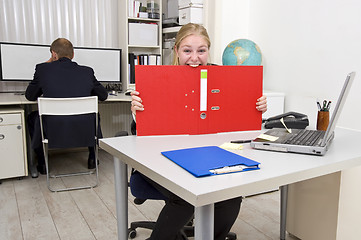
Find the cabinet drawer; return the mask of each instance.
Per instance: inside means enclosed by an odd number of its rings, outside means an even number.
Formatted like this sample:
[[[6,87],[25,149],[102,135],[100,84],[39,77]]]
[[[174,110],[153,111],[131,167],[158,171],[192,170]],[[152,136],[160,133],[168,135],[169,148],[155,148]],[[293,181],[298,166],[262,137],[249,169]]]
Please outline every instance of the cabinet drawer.
[[[0,169],[0,179],[16,177],[28,175],[27,174],[25,153],[27,152],[23,146],[23,129],[19,129],[17,125],[11,125],[13,124],[5,126],[0,126],[0,150],[1,154],[0,161],[1,168]]]
[[[9,114],[0,114],[0,126],[3,125],[17,124],[21,124],[21,114],[19,113],[13,113]]]

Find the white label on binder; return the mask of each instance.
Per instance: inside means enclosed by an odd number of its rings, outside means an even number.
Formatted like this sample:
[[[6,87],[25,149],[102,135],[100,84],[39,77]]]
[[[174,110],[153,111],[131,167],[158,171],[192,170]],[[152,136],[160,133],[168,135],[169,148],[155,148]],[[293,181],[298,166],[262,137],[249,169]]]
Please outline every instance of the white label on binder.
[[[202,69],[201,72],[200,90],[200,111],[207,111],[207,69]]]

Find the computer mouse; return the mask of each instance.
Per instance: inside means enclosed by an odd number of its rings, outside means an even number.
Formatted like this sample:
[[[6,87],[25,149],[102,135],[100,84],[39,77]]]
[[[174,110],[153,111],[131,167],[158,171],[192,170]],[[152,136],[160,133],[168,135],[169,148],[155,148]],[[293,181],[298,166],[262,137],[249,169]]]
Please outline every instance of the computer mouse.
[[[126,96],[130,96],[132,91],[126,91],[125,94]]]

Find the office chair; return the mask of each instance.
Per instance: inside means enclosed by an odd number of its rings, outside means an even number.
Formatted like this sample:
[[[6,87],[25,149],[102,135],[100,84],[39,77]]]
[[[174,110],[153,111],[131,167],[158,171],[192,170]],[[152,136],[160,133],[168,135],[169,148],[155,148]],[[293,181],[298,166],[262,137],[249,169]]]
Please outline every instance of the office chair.
[[[99,182],[98,173],[98,148],[97,144],[98,114],[98,100],[97,96],[93,96],[89,97],[65,98],[52,98],[38,97],[38,106],[42,139],[46,169],[47,185],[49,190],[54,192],[81,189],[92,188],[97,186]],[[71,173],[52,175],[50,177],[49,164],[49,149],[82,148],[85,147],[95,147],[95,170]],[[77,187],[63,188],[55,188],[51,186],[49,178],[89,175],[95,174],[95,182],[96,183]]]
[[[133,170],[130,180],[129,184],[131,191],[132,195],[135,196],[134,203],[138,205],[143,204],[146,200],[150,199],[155,200],[166,200],[166,197],[161,194],[160,192],[144,179],[144,177],[138,172]],[[132,222],[128,231],[128,238],[133,239],[137,236],[136,228],[143,228],[153,230],[156,222],[152,221],[138,221],[136,222]],[[194,237],[194,232],[193,219],[185,226],[184,226],[180,233],[185,240],[189,237]],[[226,239],[229,240],[236,240],[237,238],[235,233],[230,232]]]

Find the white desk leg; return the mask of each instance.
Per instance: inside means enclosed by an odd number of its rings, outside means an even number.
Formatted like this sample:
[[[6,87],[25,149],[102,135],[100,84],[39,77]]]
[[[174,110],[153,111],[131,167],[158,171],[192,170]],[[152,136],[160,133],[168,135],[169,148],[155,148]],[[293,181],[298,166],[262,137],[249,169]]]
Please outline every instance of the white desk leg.
[[[116,204],[117,220],[118,240],[128,239],[128,178],[127,165],[120,160],[114,156],[114,170],[115,184]]]
[[[286,238],[286,225],[287,207],[288,188],[288,185],[285,185],[280,187],[281,192],[280,201],[281,204],[280,209],[280,240],[285,240]]]
[[[213,240],[214,238],[214,204],[204,205],[206,206],[196,207],[195,210],[195,240],[202,240],[206,239],[209,240]]]

